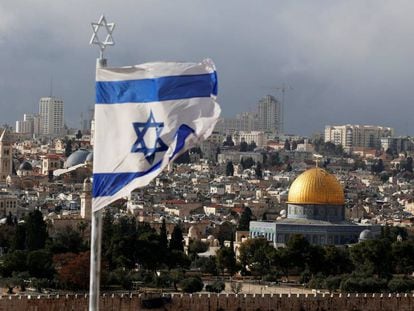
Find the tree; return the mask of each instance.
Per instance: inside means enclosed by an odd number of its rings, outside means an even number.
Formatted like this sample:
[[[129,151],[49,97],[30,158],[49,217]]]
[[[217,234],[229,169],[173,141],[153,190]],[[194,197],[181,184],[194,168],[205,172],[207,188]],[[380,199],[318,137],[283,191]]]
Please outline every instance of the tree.
[[[218,281],[215,281],[211,284],[206,285],[205,289],[207,290],[205,291],[211,292],[218,293],[222,292],[225,288],[225,283],[222,281],[216,280]]]
[[[57,270],[59,280],[65,288],[76,290],[86,290],[89,285],[90,252],[88,251],[77,254],[68,253],[55,256],[54,259],[55,264],[59,267]]]
[[[196,255],[196,254],[205,252],[208,250],[209,246],[209,244],[200,240],[191,240],[188,247],[188,253],[192,255]]]
[[[249,207],[245,207],[240,217],[239,222],[237,229],[237,230],[241,231],[245,231],[249,230],[249,225],[251,220],[252,214],[251,210]]]
[[[325,247],[325,253],[323,261],[324,265],[323,264],[322,270],[325,275],[335,275],[348,273],[352,272],[353,268],[354,268],[349,255],[349,250],[345,248],[339,248],[331,245]]]
[[[256,238],[252,239],[249,239],[242,243],[239,249],[239,259],[242,266],[242,271],[248,267],[253,273],[256,273],[262,276],[266,274],[270,271],[272,255],[275,250],[273,246],[269,245],[269,242],[264,238]]]
[[[245,158],[242,158],[241,163],[242,169],[245,170],[243,169],[248,169],[252,167],[253,166],[255,162],[254,162],[253,158],[249,157]]]
[[[382,172],[383,170],[384,172],[384,165],[382,159],[378,159],[378,161],[377,159],[373,165],[372,165],[371,169],[372,173],[378,174]]]
[[[66,142],[65,149],[65,156],[68,157],[72,154],[72,140],[68,139]]]
[[[368,275],[376,274],[380,277],[389,277],[391,272],[391,261],[392,261],[390,249],[391,247],[390,242],[386,239],[377,239],[375,240],[368,240],[357,244],[350,249],[350,256],[352,261],[356,268],[356,270],[362,273],[366,273]]]
[[[45,247],[46,239],[48,238],[47,227],[42,214],[39,210],[35,210],[30,213],[26,219],[26,245],[29,250],[34,250],[41,249]]]
[[[26,239],[26,224],[22,223],[16,226],[16,229],[14,237],[12,241],[12,245],[11,245],[13,250],[24,250],[27,248]]]
[[[407,157],[405,166],[405,170],[412,173],[413,171],[413,158],[411,157]]]
[[[192,263],[192,267],[197,268],[199,268],[201,273],[207,273],[213,275],[218,275],[218,270],[216,261],[215,256],[212,256],[208,257],[202,257],[195,259]]]
[[[392,258],[393,262],[392,266],[394,267],[396,273],[403,274],[411,274],[414,270],[414,241],[409,240],[409,241],[394,242],[392,245]]]
[[[296,150],[297,148],[297,141],[292,141],[291,144],[291,150]]]
[[[230,284],[230,288],[232,293],[237,294],[241,293],[243,287],[243,283],[239,282],[232,281]]]
[[[226,140],[224,141],[223,146],[231,147],[234,146],[234,143],[232,139],[231,135],[227,135],[229,136],[226,136]]]
[[[228,161],[230,162],[227,162],[226,167],[226,176],[233,176],[234,174],[234,166],[232,161]]]
[[[22,272],[27,270],[27,252],[22,250],[17,250],[13,251],[6,254],[2,257],[3,262],[1,266],[1,273],[3,277],[9,277],[11,276],[13,272]]]
[[[234,251],[231,247],[221,247],[217,252],[216,257],[217,263],[217,267],[221,270],[223,275],[225,270],[232,276],[236,273],[239,268],[236,261],[236,257]]]
[[[166,222],[164,217],[162,220],[162,223],[160,231],[160,247],[164,250],[166,251],[168,248],[168,236],[166,226]]]
[[[183,292],[190,293],[192,293],[200,291],[203,289],[204,285],[200,277],[190,277],[185,279],[184,279],[180,282],[180,286]]]
[[[75,230],[70,227],[67,227],[63,230],[58,232],[51,242],[48,247],[51,252],[55,254],[59,253],[72,252],[77,253],[81,251],[85,250],[85,245],[83,244],[83,240],[79,232]]]
[[[274,152],[270,154],[270,158],[269,162],[270,166],[275,166],[280,164],[280,159],[279,154],[278,152]]]
[[[81,130],[78,130],[77,134],[75,135],[76,139],[80,140],[82,137],[83,136]]]
[[[258,179],[262,179],[263,177],[262,171],[262,167],[260,162],[258,162],[256,166],[255,171],[256,176]]]
[[[175,225],[172,233],[169,245],[170,250],[177,250],[183,252],[184,250],[183,240],[184,240],[181,228],[178,224],[176,225]]]
[[[43,249],[39,249],[28,253],[27,260],[27,265],[30,276],[38,278],[45,278],[50,279],[53,277],[54,271],[51,253]]]
[[[284,145],[284,149],[287,150],[291,150],[291,146],[289,141],[290,140],[286,139]]]
[[[113,229],[114,231],[113,224],[114,220],[113,215],[110,209],[106,209],[103,214],[102,225],[102,257],[104,258],[110,263],[111,259],[111,255],[110,250],[112,242],[113,234]]]
[[[190,154],[189,156],[189,151],[187,150],[175,159],[174,162],[178,164],[187,164],[191,163]]]
[[[248,146],[247,150],[250,151],[254,151],[257,147],[256,143],[254,142],[256,141],[251,141],[251,142]]]
[[[124,268],[134,268],[137,261],[137,254],[138,248],[136,244],[137,243],[138,235],[136,220],[135,218],[129,217],[124,216],[117,219],[117,222],[113,226],[113,230],[109,252],[109,264],[111,268],[119,267]],[[157,240],[158,251],[160,251],[158,241],[159,236],[153,231],[149,232],[154,235],[154,242]],[[154,251],[154,255],[156,254]]]
[[[248,150],[248,146],[247,142],[243,141],[240,143],[240,152],[247,152]]]

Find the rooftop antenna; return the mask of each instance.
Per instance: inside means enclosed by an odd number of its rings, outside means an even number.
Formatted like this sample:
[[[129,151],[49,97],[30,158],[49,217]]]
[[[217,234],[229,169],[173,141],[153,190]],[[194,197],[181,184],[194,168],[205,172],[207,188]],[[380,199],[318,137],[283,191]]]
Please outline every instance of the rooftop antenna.
[[[280,132],[283,133],[284,129],[284,119],[285,101],[285,92],[293,89],[292,87],[283,83],[282,86],[274,88],[277,90],[280,90],[282,93],[282,100],[280,110]]]
[[[53,76],[51,76],[50,81],[50,97],[54,96],[53,95]]]

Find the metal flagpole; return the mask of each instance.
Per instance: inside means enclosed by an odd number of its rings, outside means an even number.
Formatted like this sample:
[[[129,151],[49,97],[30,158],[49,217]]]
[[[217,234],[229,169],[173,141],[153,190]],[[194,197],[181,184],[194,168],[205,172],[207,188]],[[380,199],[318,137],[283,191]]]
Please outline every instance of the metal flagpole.
[[[92,212],[91,233],[91,243],[90,266],[90,278],[89,301],[89,311],[99,311],[100,285],[101,256],[102,228],[102,219],[103,209]],[[115,26],[114,22],[108,24],[103,14],[97,23],[92,23],[93,33],[89,44],[95,44],[99,46],[100,50],[100,56],[97,60],[96,65],[97,68],[102,68],[107,66],[107,60],[103,57],[103,53],[107,45],[113,46],[114,42],[112,37],[112,33]],[[102,26],[106,31],[106,37],[104,41],[101,41],[98,36],[98,33]]]

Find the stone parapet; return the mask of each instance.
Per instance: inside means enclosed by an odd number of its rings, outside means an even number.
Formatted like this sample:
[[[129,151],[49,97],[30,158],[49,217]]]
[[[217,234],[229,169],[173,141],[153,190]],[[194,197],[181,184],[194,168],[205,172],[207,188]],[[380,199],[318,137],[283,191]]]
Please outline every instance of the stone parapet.
[[[351,311],[359,310],[370,311],[409,311],[414,310],[414,294],[390,294],[386,293],[364,294],[359,293],[323,294],[265,294],[261,295],[255,294],[213,294],[209,293],[193,294],[174,294],[162,297],[155,294],[132,294],[102,294],[100,304],[100,310],[106,311],[113,310],[121,311],[138,310],[161,310],[176,311],[180,310],[203,311],[267,311],[273,310],[294,311],[338,310]],[[8,295],[0,296],[0,311],[13,310],[29,310],[50,311],[73,310],[80,311],[88,309],[88,294],[68,294],[66,295]]]

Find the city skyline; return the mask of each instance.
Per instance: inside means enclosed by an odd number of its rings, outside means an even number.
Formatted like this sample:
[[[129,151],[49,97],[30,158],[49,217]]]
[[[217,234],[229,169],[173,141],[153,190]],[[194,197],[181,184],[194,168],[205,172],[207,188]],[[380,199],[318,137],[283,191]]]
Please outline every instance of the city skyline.
[[[0,64],[3,69],[0,78],[1,106],[0,123],[12,124],[26,113],[35,113],[39,99],[50,94],[50,80],[53,79],[53,94],[65,100],[65,117],[69,126],[78,127],[81,112],[86,113],[94,103],[94,83],[95,59],[99,54],[96,48],[87,45],[92,31],[90,24],[104,12],[109,22],[118,23],[114,33],[115,47],[105,52],[110,65],[119,66],[159,60],[199,61],[208,56],[216,62],[219,78],[219,101],[223,110],[222,117],[230,117],[247,110],[268,93],[281,100],[282,94],[277,88],[284,85],[293,87],[285,93],[285,132],[310,135],[316,131],[322,132],[326,124],[376,124],[395,128],[397,135],[412,135],[414,131],[410,116],[414,111],[412,104],[414,71],[408,66],[414,47],[411,37],[414,29],[411,14],[414,4],[408,1],[399,0],[391,3],[374,1],[325,2],[321,1],[286,3],[282,1],[268,2],[257,8],[239,1],[201,3],[188,1],[178,1],[173,4],[162,1],[140,2],[126,1],[121,5],[107,1],[74,2],[70,4],[47,1],[28,3],[21,1],[0,4]]]

